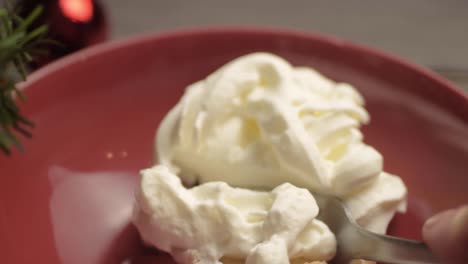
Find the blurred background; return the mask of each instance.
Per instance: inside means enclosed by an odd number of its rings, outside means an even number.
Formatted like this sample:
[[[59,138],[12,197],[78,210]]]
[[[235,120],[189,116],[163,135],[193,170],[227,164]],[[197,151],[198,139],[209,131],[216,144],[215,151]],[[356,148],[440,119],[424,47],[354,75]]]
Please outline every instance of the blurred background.
[[[468,0],[393,0],[389,1],[367,0],[296,0],[292,1],[276,0],[240,0],[234,1],[212,0],[191,1],[175,0],[97,0],[93,3],[100,5],[106,22],[105,39],[118,39],[147,32],[159,32],[196,26],[235,25],[255,25],[285,27],[300,30],[319,32],[350,40],[387,51],[434,70],[455,82],[460,86],[468,88]],[[61,2],[75,19],[82,19],[91,0],[44,0],[41,2]],[[101,42],[105,38],[94,39],[90,43]],[[69,30],[59,29],[65,32],[74,32]],[[35,3],[39,0],[29,0]]]

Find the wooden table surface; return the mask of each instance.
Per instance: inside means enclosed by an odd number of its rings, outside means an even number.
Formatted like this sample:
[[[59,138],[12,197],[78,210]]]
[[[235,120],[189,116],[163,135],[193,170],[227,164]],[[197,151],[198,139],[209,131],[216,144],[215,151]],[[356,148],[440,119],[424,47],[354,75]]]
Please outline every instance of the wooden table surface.
[[[385,50],[427,67],[441,70],[442,74],[456,82],[461,86],[468,88],[468,0],[308,0],[239,0],[235,1],[217,0],[133,0],[102,0],[110,16],[113,38],[120,38],[144,32],[155,31],[164,31],[182,27],[204,25],[263,25],[288,27],[296,29],[315,31],[340,37]]]

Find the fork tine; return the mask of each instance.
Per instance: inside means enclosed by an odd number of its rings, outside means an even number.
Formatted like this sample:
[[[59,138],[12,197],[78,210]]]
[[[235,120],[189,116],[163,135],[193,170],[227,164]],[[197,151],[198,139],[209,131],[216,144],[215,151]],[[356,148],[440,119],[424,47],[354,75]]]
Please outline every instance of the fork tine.
[[[435,264],[440,263],[423,242],[408,240],[395,237],[376,234],[364,229],[357,224],[351,214],[343,203],[337,198],[326,195],[311,192],[315,198],[320,210],[317,218],[327,224],[331,231],[335,234],[337,241],[337,251],[336,256],[332,262],[337,264],[346,263],[354,259],[360,258],[388,263],[405,264]],[[326,208],[326,210],[321,209]]]

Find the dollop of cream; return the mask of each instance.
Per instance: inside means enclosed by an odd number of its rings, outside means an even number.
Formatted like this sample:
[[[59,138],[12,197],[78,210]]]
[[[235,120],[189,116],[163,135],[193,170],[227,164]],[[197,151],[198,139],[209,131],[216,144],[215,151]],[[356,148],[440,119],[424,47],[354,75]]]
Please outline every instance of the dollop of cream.
[[[269,53],[254,53],[235,59],[204,79],[189,86],[180,102],[173,108],[163,121],[158,131],[156,148],[158,161],[178,174],[186,185],[223,181],[232,186],[246,188],[263,188],[272,189],[286,182],[296,186],[337,196],[344,200],[353,215],[361,225],[373,231],[383,233],[396,210],[405,211],[406,188],[400,178],[382,171],[383,163],[381,154],[363,142],[363,136],[359,129],[362,124],[369,122],[369,115],[363,106],[364,100],[354,87],[345,83],[336,83],[310,68],[292,66],[282,58]],[[258,257],[264,249],[283,242],[273,241],[258,247]]]
[[[182,185],[180,178],[165,166],[161,165],[141,171],[141,180],[136,193],[136,200],[133,221],[145,242],[169,253],[180,263],[195,263],[212,264],[244,259],[246,264],[286,264],[290,259],[315,260],[330,260],[335,254],[336,242],[335,237],[324,223],[315,219],[319,210],[313,197],[308,190],[296,187],[288,183],[284,183],[276,187],[271,191],[256,191],[239,188],[234,188],[223,182],[210,182],[188,189]]]

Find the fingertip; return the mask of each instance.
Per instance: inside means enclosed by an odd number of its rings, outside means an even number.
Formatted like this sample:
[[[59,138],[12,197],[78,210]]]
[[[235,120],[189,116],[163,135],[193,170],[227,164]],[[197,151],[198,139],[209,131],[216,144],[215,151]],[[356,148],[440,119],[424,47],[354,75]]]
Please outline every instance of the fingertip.
[[[456,209],[452,209],[438,214],[430,218],[425,224],[423,228],[423,236],[425,241],[437,256],[451,264],[464,264],[468,263],[468,205],[465,205]]]
[[[466,205],[459,208],[456,213],[453,220],[452,234],[460,244],[464,245],[466,250],[468,250],[468,205]]]

